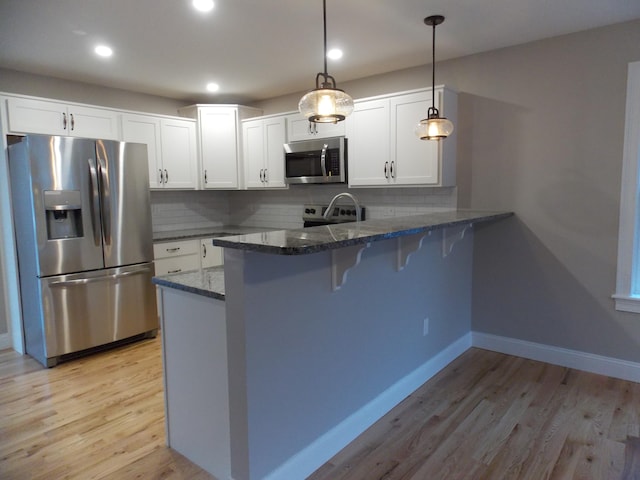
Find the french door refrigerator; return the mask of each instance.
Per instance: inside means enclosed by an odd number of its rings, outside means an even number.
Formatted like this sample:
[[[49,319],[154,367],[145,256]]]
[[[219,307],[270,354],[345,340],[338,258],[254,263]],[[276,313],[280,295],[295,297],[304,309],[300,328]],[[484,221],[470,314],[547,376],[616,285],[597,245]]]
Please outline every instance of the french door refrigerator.
[[[138,336],[155,336],[158,326],[155,292],[151,279],[154,273],[151,218],[146,145],[58,136],[29,135],[22,137],[12,137],[8,151],[26,352],[48,367],[86,350]]]

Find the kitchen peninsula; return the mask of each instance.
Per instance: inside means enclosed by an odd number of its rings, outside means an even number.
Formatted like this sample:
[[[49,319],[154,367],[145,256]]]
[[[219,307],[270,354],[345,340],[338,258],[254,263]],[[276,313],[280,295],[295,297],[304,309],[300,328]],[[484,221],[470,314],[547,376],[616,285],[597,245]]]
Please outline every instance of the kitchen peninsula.
[[[304,479],[384,414],[470,346],[473,225],[509,218],[510,213],[459,210],[346,224],[248,234],[214,239],[212,244],[225,248],[224,267],[153,279],[160,286],[166,392],[167,430],[168,444],[221,480]]]

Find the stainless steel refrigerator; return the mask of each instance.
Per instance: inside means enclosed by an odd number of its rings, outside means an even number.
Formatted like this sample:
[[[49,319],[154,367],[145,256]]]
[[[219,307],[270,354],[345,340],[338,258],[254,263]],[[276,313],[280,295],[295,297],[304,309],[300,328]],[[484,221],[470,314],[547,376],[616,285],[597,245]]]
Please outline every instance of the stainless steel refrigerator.
[[[154,336],[158,328],[155,289],[151,281],[154,271],[151,218],[146,145],[139,144],[55,136],[30,135],[23,137],[14,137],[8,149],[13,209],[19,267],[20,288],[26,352],[48,367],[86,350],[138,336]]]

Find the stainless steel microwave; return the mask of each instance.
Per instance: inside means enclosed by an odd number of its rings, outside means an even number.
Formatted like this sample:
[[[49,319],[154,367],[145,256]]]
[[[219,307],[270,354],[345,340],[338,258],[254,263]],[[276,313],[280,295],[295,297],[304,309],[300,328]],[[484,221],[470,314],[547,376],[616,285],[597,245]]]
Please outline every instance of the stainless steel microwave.
[[[347,183],[347,139],[343,137],[332,137],[330,138],[306,140],[288,143],[284,145],[285,159],[285,183],[292,184]]]

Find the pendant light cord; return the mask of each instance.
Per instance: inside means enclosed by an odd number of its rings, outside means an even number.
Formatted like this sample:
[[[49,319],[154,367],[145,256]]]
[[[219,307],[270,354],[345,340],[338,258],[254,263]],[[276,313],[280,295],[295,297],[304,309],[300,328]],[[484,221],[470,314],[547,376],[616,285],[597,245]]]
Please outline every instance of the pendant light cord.
[[[432,44],[432,106],[435,110],[435,38],[436,24],[434,21],[433,25]]]
[[[323,14],[324,36],[324,69],[325,79],[328,74],[327,71],[327,29],[326,24],[327,26],[326,17],[326,0],[323,0]]]

